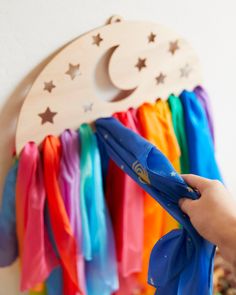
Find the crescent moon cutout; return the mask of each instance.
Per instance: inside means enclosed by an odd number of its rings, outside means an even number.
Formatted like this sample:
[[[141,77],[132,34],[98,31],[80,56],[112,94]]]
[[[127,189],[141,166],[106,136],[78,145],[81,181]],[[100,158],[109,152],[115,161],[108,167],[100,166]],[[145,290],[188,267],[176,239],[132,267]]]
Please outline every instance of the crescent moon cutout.
[[[108,68],[111,56],[112,56],[114,52],[119,46],[114,46],[106,51],[98,60],[94,73],[94,78],[93,82],[94,84],[94,88],[96,95],[101,101],[114,102],[120,101],[127,98],[129,96],[136,90],[136,87],[132,89],[128,90],[122,90],[117,88],[113,83],[108,73]]]

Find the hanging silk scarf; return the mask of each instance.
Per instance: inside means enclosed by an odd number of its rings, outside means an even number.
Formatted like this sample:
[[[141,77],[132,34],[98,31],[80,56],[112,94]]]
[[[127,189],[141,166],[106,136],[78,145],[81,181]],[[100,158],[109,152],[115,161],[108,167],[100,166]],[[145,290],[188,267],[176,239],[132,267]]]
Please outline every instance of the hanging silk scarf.
[[[14,165],[10,169],[6,177],[3,191],[2,204],[0,212],[0,267],[4,267],[9,265],[15,261],[18,255],[18,245],[16,231],[16,215],[15,204],[16,186],[16,182],[18,167],[18,161],[15,161]]]
[[[191,224],[189,219],[180,209],[178,205],[179,199],[183,197],[194,199],[198,198],[198,194],[184,182],[180,175],[176,172],[164,155],[151,144],[139,136],[123,126],[119,122],[112,118],[96,120],[96,127],[97,133],[103,143],[106,147],[109,155],[120,167],[124,165],[124,171],[128,174],[147,192],[183,225],[182,229],[172,231],[157,242],[151,254],[148,279],[150,284],[156,287],[158,295],[190,295],[208,295],[212,294],[212,262],[214,254],[214,246],[199,235]]]
[[[200,102],[205,111],[208,122],[209,127],[213,141],[213,143],[215,142],[214,129],[212,113],[210,101],[209,97],[205,89],[201,86],[197,86],[196,88],[195,86],[194,93],[196,94],[197,98]]]
[[[33,289],[40,291],[44,288],[42,284],[54,268],[59,264],[54,253],[44,226],[44,210],[46,197],[44,188],[42,168],[37,147],[33,142],[29,142],[23,149],[20,156],[16,187],[16,210],[17,224],[16,224],[19,247],[19,252],[21,268],[21,282],[20,289],[23,291]]]
[[[158,100],[155,105],[147,103],[143,104],[138,110],[138,116],[144,137],[146,138],[163,152],[166,156],[170,158],[173,164],[174,163],[178,169],[180,164],[178,164],[180,153],[178,143],[175,136],[171,120],[170,111],[166,102]],[[149,260],[151,251],[156,241],[162,237],[166,233],[175,228],[178,228],[178,223],[152,198],[147,193],[144,202],[144,241],[143,264],[142,272],[139,275],[140,282],[145,286],[146,292],[151,292],[153,288],[146,285]]]
[[[104,199],[102,181],[101,161],[96,138],[88,124],[82,124],[79,129],[81,148],[80,162],[81,176],[80,194],[81,202],[81,210],[84,210],[84,216],[82,213],[82,224],[83,230],[85,229],[86,236],[84,236],[84,247],[87,245],[90,251],[84,248],[87,260],[86,263],[86,271],[87,291],[88,295],[94,295],[98,294],[109,295],[118,289],[118,278],[115,251],[114,239],[110,220]]]
[[[178,142],[181,152],[180,162],[181,168],[181,173],[189,173],[189,165],[188,150],[186,134],[185,128],[184,115],[182,104],[179,98],[180,97],[178,97],[174,95],[170,95],[168,99],[169,106],[171,111],[172,121],[174,129]]]
[[[143,191],[139,186],[112,161],[110,161],[107,176],[107,181],[106,196],[108,207],[110,211],[112,219],[116,241],[117,253],[120,273],[123,277],[127,277],[133,273],[141,271],[142,265],[143,235]],[[114,114],[114,117],[118,119],[121,123],[135,132],[138,132],[132,117],[132,110],[128,110],[127,112],[122,112]]]
[[[80,180],[79,159],[79,147],[78,136],[77,132],[70,130],[65,130],[60,137],[62,149],[62,153],[60,165],[59,175],[59,179],[60,189],[63,199],[74,237],[76,238],[77,244],[77,259],[78,281],[81,288],[81,295],[86,294],[85,276],[84,261],[83,254],[81,249],[82,245],[82,231],[80,209],[79,178]]]
[[[53,136],[47,136],[44,141],[42,148],[43,152],[45,185],[46,189],[50,220],[57,249],[60,256],[63,273],[63,284],[64,294],[73,295],[77,292],[81,292],[81,285],[79,287],[77,265],[77,247],[75,238],[72,231],[60,191],[58,180],[58,176],[60,164],[61,152],[61,147],[59,139]]]
[[[154,105],[157,117],[161,125],[163,132],[163,142],[161,142],[165,145],[164,154],[166,151],[166,155],[174,167],[177,171],[180,171],[180,150],[177,139],[175,135],[175,134],[172,122],[171,113],[168,104],[168,102],[160,99],[158,99]]]
[[[183,91],[180,96],[184,111],[186,133],[187,137],[189,155],[190,169],[190,173],[196,174],[208,178],[222,180],[221,176],[215,157],[214,150],[214,146],[208,125],[208,123],[205,112],[200,103],[197,99],[194,92]]]

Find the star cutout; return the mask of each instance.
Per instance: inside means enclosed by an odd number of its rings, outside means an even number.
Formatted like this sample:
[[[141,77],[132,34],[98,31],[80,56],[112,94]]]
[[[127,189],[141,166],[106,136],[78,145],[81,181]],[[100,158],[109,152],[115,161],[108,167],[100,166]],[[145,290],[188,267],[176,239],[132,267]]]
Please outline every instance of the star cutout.
[[[97,36],[92,36],[93,40],[93,43],[92,44],[99,46],[100,46],[100,44],[103,40],[103,38],[101,38],[100,34],[95,35]]]
[[[169,174],[172,176],[176,176],[176,172],[174,171],[173,171]]]
[[[140,72],[143,68],[147,67],[146,66],[146,58],[143,59],[139,58],[137,64],[134,66],[137,67]]]
[[[149,36],[148,37],[148,42],[150,42],[148,43],[155,42],[156,34],[155,34],[151,32]]]
[[[71,64],[69,64],[69,68],[67,72],[65,74],[69,75],[71,78],[72,81],[76,76],[80,75],[80,64],[75,65]]]
[[[182,68],[180,70],[180,77],[182,78],[183,77],[188,78],[192,70],[192,69],[189,64],[187,64]]]
[[[93,103],[89,103],[91,104],[85,105],[83,106],[84,110],[84,112],[87,112],[92,111]]]
[[[169,53],[170,51],[173,56],[175,53],[179,48],[178,40],[177,40],[173,42],[170,42],[169,45]]]
[[[49,82],[44,82],[44,90],[48,91],[50,94],[52,92],[53,88],[57,87],[54,85],[52,80]]]
[[[167,76],[162,73],[160,73],[158,77],[155,78],[158,85],[159,84],[164,84],[165,81],[164,81],[166,77]]]
[[[52,112],[48,106],[47,109],[44,111],[46,112],[40,113],[37,115],[42,119],[41,123],[42,125],[46,123],[47,122],[49,122],[53,124],[54,122],[53,120],[54,116],[58,113],[56,112]]]

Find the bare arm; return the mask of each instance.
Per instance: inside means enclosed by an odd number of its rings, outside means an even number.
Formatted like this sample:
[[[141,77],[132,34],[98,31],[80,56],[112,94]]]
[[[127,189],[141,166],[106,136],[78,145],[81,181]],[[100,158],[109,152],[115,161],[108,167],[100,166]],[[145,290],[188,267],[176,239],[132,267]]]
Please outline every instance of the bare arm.
[[[201,196],[199,200],[181,199],[179,203],[181,208],[190,218],[193,225],[199,233],[201,235],[205,238],[218,246],[223,257],[232,264],[235,275],[236,273],[236,201],[226,189],[222,183],[216,180],[211,180],[191,174],[183,175],[182,176],[189,185],[199,190]]]

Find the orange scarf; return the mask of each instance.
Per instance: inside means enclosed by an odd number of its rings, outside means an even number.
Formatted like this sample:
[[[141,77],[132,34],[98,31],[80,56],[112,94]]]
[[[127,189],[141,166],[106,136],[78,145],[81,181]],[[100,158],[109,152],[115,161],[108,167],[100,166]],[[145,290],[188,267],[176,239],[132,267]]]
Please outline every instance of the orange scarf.
[[[137,112],[138,118],[142,127],[142,134],[147,139],[166,155],[172,163],[177,171],[179,171],[180,163],[179,165],[180,151],[176,137],[173,129],[170,110],[167,101],[158,100],[154,105],[152,104],[146,103],[139,107]],[[171,230],[178,227],[178,223],[151,197],[146,193],[144,201],[144,240],[143,263],[142,271],[138,276],[139,281],[143,286],[143,294],[154,294],[155,289],[151,286],[147,285],[148,268],[150,255],[151,251],[157,240],[158,240],[164,235]]]

